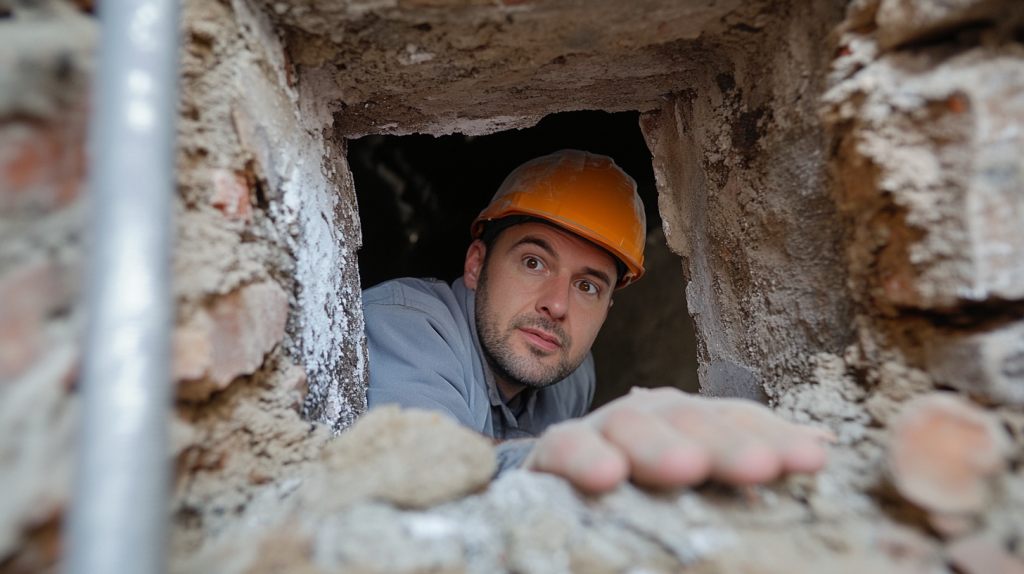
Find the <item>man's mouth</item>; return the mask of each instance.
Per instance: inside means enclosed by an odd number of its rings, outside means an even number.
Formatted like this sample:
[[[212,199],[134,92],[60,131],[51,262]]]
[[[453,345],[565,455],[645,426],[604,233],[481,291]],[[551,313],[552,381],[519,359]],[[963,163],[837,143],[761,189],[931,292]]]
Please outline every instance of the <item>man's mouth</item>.
[[[520,327],[520,331],[525,335],[528,341],[543,349],[550,351],[556,350],[562,346],[561,342],[558,337],[538,329],[534,328],[530,328]]]

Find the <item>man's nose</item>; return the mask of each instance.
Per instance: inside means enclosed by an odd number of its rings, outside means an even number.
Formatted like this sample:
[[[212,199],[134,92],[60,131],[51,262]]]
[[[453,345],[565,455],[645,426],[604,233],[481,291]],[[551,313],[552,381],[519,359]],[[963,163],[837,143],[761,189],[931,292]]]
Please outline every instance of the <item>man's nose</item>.
[[[537,301],[536,310],[540,313],[548,316],[554,320],[562,319],[568,311],[569,299],[570,282],[568,278],[555,276],[545,282]]]

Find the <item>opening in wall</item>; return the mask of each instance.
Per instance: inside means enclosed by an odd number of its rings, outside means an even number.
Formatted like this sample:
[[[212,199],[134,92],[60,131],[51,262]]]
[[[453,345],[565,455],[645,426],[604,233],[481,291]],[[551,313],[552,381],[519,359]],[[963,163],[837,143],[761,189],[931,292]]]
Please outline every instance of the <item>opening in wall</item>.
[[[466,251],[470,243],[469,224],[485,207],[508,173],[528,160],[565,148],[579,149],[610,156],[635,179],[647,214],[648,240],[645,255],[646,277],[614,295],[615,302],[593,348],[598,380],[594,408],[626,393],[633,386],[674,386],[690,392],[697,391],[695,340],[685,301],[685,280],[679,258],[668,251],[662,234],[651,156],[639,128],[639,112],[612,113],[588,111],[548,115],[533,128],[501,132],[486,136],[368,136],[348,142],[348,159],[354,178],[363,235],[359,264],[363,289],[397,277],[434,277],[450,282],[461,276]]]

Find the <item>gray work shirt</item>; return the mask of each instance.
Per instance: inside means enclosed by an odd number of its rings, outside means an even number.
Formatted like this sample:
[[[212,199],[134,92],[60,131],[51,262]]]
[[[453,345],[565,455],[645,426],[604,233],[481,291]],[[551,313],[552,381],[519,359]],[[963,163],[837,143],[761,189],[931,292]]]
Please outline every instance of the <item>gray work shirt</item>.
[[[540,390],[526,389],[516,397],[514,409],[503,401],[492,373],[481,351],[475,323],[475,291],[468,289],[460,277],[450,287],[440,280],[404,278],[385,282],[363,292],[363,307],[369,356],[369,387],[367,393],[369,407],[391,404],[440,412],[467,427],[497,439],[523,439],[537,436],[550,425],[586,414],[594,395],[595,379],[593,358],[589,353],[579,368],[563,380]],[[497,446],[500,470],[517,466],[532,445],[532,441],[513,441]]]

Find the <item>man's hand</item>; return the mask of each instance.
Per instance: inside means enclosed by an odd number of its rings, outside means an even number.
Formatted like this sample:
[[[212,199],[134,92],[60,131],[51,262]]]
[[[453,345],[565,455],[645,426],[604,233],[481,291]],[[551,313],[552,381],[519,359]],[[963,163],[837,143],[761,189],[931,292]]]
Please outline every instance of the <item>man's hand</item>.
[[[701,398],[670,388],[651,390],[639,389],[598,409],[589,415],[550,427],[539,439],[523,463],[524,468],[560,475],[587,492],[602,492],[614,488],[627,479],[651,487],[669,487],[698,484],[710,478],[734,485],[742,485],[768,482],[787,472],[813,473],[824,467],[827,458],[821,441],[836,439],[831,433],[783,421],[764,406],[748,400]]]

